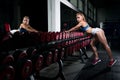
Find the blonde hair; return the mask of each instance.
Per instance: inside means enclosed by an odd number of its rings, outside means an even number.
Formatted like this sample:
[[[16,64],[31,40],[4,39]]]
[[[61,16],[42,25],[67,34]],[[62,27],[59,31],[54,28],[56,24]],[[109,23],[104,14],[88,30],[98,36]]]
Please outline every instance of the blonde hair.
[[[25,18],[29,19],[29,17],[27,16],[22,17]]]
[[[75,14],[77,15],[81,15],[82,16],[84,21],[86,21],[86,19],[83,13],[82,12],[79,12]]]

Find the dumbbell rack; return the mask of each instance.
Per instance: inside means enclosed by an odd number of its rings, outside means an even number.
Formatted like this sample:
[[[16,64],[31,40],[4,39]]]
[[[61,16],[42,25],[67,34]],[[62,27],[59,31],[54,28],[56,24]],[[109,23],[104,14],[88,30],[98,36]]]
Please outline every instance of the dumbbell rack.
[[[79,43],[81,43],[86,40],[89,40],[90,38],[91,37],[85,38],[87,36],[82,36],[78,37],[73,37],[65,39],[58,40],[54,40],[49,42],[38,42],[34,44],[36,45],[24,45],[23,43],[23,45],[19,47],[19,44],[20,44],[19,41],[15,43],[19,43],[18,45],[16,44],[15,45],[11,47],[11,43],[12,45],[14,42],[14,40],[19,40],[14,38],[15,37],[11,38],[2,44],[2,47],[0,47],[0,52],[6,52],[13,51],[17,49],[18,50],[19,49],[23,49],[21,48],[25,49],[29,47],[36,47],[34,48],[39,49],[43,51],[44,51],[48,50],[52,48],[55,49],[56,48],[60,50],[63,48],[65,49],[73,45],[75,45]],[[62,71],[63,69],[63,61],[62,63],[63,58],[60,57],[57,61],[57,62],[59,65],[59,71],[58,75],[51,79],[48,80],[54,80],[59,77],[61,77],[62,80],[65,80],[65,78]],[[69,42],[75,40],[77,40],[78,38],[79,42],[78,41],[68,45],[65,44],[64,46],[63,43]],[[39,80],[42,80],[43,78],[43,80],[47,78],[40,76],[36,77],[41,79]],[[18,38],[22,38],[22,39],[25,37],[18,36]],[[14,74],[15,70],[14,69],[10,69],[13,70],[13,76],[15,73]],[[87,45],[89,44],[84,45],[83,47]],[[81,56],[81,59],[83,62],[82,58]],[[27,77],[26,80],[28,79]],[[15,79],[10,79],[13,80]],[[7,46],[4,46],[5,45]],[[30,74],[29,75],[30,77]]]

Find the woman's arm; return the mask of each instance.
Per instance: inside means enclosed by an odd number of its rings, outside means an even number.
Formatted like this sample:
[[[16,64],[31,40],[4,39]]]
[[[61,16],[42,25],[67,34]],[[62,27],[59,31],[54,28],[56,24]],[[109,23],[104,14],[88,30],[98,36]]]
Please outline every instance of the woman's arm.
[[[78,23],[77,25],[66,31],[64,32],[69,32],[77,30],[81,27],[81,23]]]
[[[21,23],[20,28],[23,28],[30,32],[39,32],[37,30],[33,28],[29,25],[26,25],[22,24]]]
[[[31,32],[38,32],[38,31],[30,26],[27,28],[31,30]]]

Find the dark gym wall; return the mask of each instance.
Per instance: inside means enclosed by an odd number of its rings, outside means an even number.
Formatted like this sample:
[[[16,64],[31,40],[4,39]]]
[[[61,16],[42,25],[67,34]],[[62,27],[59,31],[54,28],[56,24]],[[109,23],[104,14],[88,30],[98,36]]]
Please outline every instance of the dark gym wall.
[[[12,23],[13,19],[13,1],[11,0],[12,1],[6,0],[0,0],[0,25],[6,22],[11,23]]]
[[[107,8],[98,8],[98,23],[103,22],[104,23],[103,28],[105,32],[106,36],[108,40],[109,41],[110,41],[111,48],[118,48],[120,44],[120,40],[119,42],[120,38],[120,14],[119,16],[120,12],[120,6],[110,6],[112,7],[107,6]]]

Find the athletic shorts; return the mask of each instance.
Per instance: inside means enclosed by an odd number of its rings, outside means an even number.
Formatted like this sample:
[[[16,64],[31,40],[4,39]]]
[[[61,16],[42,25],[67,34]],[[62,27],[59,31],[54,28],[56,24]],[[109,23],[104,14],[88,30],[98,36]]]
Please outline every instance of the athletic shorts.
[[[93,35],[97,34],[95,33],[101,30],[100,28],[93,28],[92,31],[92,35]]]

